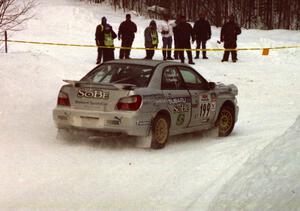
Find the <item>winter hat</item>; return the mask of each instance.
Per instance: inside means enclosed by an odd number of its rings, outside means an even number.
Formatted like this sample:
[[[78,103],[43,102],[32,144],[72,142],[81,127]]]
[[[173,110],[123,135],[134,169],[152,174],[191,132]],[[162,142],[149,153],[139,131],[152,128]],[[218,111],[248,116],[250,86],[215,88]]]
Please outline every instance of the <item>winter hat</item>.
[[[152,21],[151,19],[150,26],[156,27],[156,23],[153,19]]]
[[[106,17],[102,17],[102,24],[106,24],[107,22],[107,21]]]

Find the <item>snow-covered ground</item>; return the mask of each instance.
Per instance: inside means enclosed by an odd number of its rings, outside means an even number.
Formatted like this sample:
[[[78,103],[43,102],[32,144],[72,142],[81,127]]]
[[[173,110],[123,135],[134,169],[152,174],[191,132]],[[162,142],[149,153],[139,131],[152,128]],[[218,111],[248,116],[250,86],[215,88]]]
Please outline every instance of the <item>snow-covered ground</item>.
[[[128,139],[102,141],[81,137],[73,141],[65,141],[57,138],[57,131],[52,122],[52,110],[55,106],[57,95],[63,79],[79,79],[95,65],[96,48],[87,48],[35,45],[9,43],[9,54],[0,53],[0,90],[2,94],[0,104],[0,209],[51,209],[72,210],[76,209],[171,210],[239,210],[243,209],[256,210],[300,210],[300,155],[300,127],[300,49],[271,51],[269,56],[263,57],[259,51],[248,51],[238,52],[239,63],[221,63],[222,52],[208,52],[209,60],[196,60],[195,68],[204,76],[210,80],[236,84],[240,90],[238,98],[240,109],[239,119],[231,136],[222,139],[216,138],[208,133],[172,137],[164,150],[158,151],[133,147]],[[40,0],[35,12],[35,17],[27,23],[25,30],[18,32],[10,33],[10,39],[87,44],[94,44],[95,27],[104,15],[116,31],[125,14],[121,11],[115,11],[105,5],[91,5],[73,0]],[[281,30],[266,31],[256,30],[244,30],[238,39],[238,47],[267,47],[300,44],[300,32]],[[143,47],[143,31],[150,21],[144,17],[132,16],[139,29],[133,46]],[[216,42],[219,37],[220,29],[213,27],[213,37],[208,43],[208,48],[222,48]],[[146,52],[134,50],[131,56],[137,58],[143,58]],[[155,59],[161,59],[161,52],[156,52]],[[114,53],[118,58],[118,49]]]

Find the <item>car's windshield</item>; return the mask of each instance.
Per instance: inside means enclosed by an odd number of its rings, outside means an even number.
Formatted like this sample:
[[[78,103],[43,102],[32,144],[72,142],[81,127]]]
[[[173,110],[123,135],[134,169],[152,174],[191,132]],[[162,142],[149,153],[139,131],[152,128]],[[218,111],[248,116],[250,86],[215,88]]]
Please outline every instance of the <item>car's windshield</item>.
[[[153,67],[149,66],[129,64],[103,64],[95,69],[84,77],[81,81],[89,81],[95,83],[112,83],[131,84],[135,85],[138,87],[146,87],[148,84],[153,71]]]

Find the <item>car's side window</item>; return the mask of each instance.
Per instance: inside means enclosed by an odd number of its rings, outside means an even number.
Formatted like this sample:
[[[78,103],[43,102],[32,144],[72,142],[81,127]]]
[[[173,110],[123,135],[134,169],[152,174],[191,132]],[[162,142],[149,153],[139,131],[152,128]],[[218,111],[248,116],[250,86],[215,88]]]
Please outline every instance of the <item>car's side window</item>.
[[[164,69],[162,76],[161,88],[165,90],[173,90],[184,89],[184,84],[176,68],[177,67],[168,67]]]
[[[195,71],[186,67],[178,67],[178,68],[186,86],[189,89],[200,89],[205,88],[205,81],[201,79],[197,73],[195,73]]]

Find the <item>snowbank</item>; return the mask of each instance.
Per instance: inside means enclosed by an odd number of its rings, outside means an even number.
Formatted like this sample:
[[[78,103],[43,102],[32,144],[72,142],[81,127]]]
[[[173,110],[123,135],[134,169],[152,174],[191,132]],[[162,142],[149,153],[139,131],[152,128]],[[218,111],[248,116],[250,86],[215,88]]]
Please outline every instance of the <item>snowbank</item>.
[[[271,143],[257,155],[248,160],[237,174],[233,176],[230,180],[222,189],[217,196],[212,202],[209,210],[300,210],[300,135],[300,116],[298,116],[296,122],[280,137]]]

